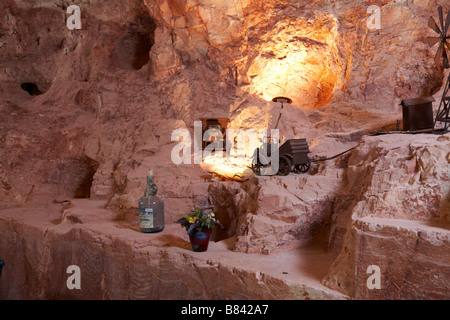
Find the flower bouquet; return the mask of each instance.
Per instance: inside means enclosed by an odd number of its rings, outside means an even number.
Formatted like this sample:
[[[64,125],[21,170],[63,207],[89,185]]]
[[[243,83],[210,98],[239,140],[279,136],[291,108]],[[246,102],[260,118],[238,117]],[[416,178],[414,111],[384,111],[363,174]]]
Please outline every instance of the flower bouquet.
[[[180,223],[182,227],[185,227],[190,239],[193,250],[199,252],[206,251],[208,247],[209,240],[211,231],[214,227],[218,226],[224,228],[222,224],[215,218],[214,212],[205,213],[203,209],[199,208],[195,208],[192,212],[182,214],[184,216],[178,220],[177,223]]]

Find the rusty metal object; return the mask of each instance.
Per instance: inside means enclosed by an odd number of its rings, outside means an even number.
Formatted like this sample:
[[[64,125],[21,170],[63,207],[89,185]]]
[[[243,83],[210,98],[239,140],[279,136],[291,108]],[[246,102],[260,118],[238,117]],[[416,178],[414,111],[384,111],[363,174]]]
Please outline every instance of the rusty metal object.
[[[281,146],[279,150],[280,156],[285,156],[289,158],[293,167],[292,171],[295,173],[306,173],[310,168],[310,160],[308,156],[310,152],[306,139],[292,139],[287,141]]]
[[[283,144],[279,149],[279,169],[276,175],[287,176],[290,172],[299,173],[306,173],[310,168],[310,164],[311,162],[308,156],[310,152],[306,139],[290,139]],[[256,149],[253,156],[255,161],[252,165],[252,170],[256,175],[260,175],[262,167],[269,166],[262,163],[268,163],[267,159],[263,162],[261,158],[266,156],[271,157],[271,143],[266,143],[260,148]]]
[[[292,99],[291,99],[287,97],[283,97],[279,96],[281,97],[276,97],[271,100],[274,102],[279,102],[283,104],[283,103],[287,103],[291,104],[292,103]]]
[[[435,59],[437,65],[442,60],[443,68],[446,69],[450,68],[449,54],[447,52],[450,48],[450,44],[448,41],[450,38],[447,34],[450,27],[450,12],[448,12],[445,21],[442,6],[438,6],[439,24],[431,16],[429,19],[428,26],[439,36],[429,37],[428,36],[427,41],[430,47],[432,47],[439,44]],[[434,123],[435,128],[437,122],[444,122],[444,130],[446,130],[450,122],[450,98],[447,94],[449,90],[450,82],[450,75],[448,76],[445,87],[436,117]]]
[[[401,103],[402,107],[403,123],[403,131],[410,131],[426,129],[432,129],[434,125],[432,103],[436,99],[429,97],[427,98],[420,98],[404,100]]]
[[[434,126],[435,126],[437,122],[443,122],[444,124],[444,130],[447,129],[450,123],[450,95],[447,96],[447,94],[450,94],[449,90],[450,88],[450,74],[447,80],[443,94],[436,116]]]
[[[271,100],[274,102],[279,102],[281,103],[281,107],[279,115],[275,128],[276,130],[278,127],[278,125],[281,118],[284,107],[284,103],[288,103],[291,104],[292,102],[293,101],[289,98],[287,97],[283,97],[279,96],[281,97],[276,97]]]

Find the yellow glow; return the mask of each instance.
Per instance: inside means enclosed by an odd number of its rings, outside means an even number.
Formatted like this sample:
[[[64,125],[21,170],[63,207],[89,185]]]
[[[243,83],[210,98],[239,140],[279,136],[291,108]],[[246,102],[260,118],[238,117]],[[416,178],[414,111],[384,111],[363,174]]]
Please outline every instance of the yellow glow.
[[[287,54],[285,58],[268,60],[264,58],[258,62],[256,67],[252,67],[251,72],[258,72],[253,68],[259,68],[259,73],[251,81],[252,93],[258,94],[262,94],[265,100],[270,101],[275,97],[280,96],[285,96],[289,97],[293,100],[293,104],[300,106],[306,109],[313,109],[322,106],[328,102],[327,96],[329,96],[334,86],[335,77],[327,68],[326,63],[323,63],[326,58],[323,54],[315,53],[308,53],[300,51]]]
[[[212,173],[216,174],[226,179],[231,179],[239,181],[247,180],[254,173],[251,169],[251,159],[247,158],[242,159],[231,157],[228,160],[225,156],[221,157],[213,154],[206,157],[203,162],[200,166],[205,170]]]
[[[328,18],[322,16],[321,20],[315,20],[311,23],[298,20],[280,22],[275,29],[269,32],[266,37],[266,41],[261,44],[259,48],[255,48],[259,53],[252,61],[247,71],[247,75],[250,83],[251,93],[261,95],[267,102],[278,96],[285,96],[292,99],[294,105],[306,109],[313,109],[322,107],[330,101],[337,79],[336,74],[333,70],[335,51],[335,23]]]

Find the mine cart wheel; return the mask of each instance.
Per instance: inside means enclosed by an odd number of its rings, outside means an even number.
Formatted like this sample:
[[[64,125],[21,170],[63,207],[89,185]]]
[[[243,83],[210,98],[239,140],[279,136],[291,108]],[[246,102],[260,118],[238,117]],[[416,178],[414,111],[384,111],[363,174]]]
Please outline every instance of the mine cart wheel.
[[[299,173],[306,173],[310,168],[310,160],[308,159],[307,163],[298,165],[295,166],[294,172],[298,174]]]
[[[259,164],[252,164],[252,170],[255,174],[256,175],[260,175],[261,173],[261,165]]]
[[[279,166],[278,175],[284,176],[288,175],[291,171],[291,162],[288,157],[284,156],[281,156],[279,160]]]

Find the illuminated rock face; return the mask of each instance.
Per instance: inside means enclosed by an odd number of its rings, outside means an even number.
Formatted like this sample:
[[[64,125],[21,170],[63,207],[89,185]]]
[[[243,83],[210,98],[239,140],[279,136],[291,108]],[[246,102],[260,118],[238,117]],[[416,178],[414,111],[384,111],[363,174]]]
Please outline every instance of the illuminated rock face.
[[[228,81],[233,80],[238,83],[248,83],[251,87],[251,93],[261,96],[264,100],[269,101],[278,96],[287,96],[293,99],[295,105],[301,108],[310,109],[322,107],[330,101],[338,76],[341,71],[335,61],[339,59],[335,43],[338,21],[331,15],[317,14],[309,19],[301,17],[293,18],[293,14],[285,18],[269,20],[258,16],[263,11],[282,6],[282,2],[265,2],[264,6],[246,1],[225,2],[221,1],[146,1],[148,6],[162,26],[159,31],[164,39],[172,39],[163,47],[157,46],[152,50],[153,64],[156,75],[163,75],[164,71],[169,72],[183,68],[181,60],[189,63],[196,60],[202,60],[213,55],[219,64],[220,76]],[[180,53],[178,57],[174,57],[174,50]]]
[[[230,85],[237,84],[250,86],[249,91],[267,101],[276,96],[289,96],[297,107],[304,109],[316,109],[349,97],[354,101],[363,100],[371,103],[371,108],[385,111],[394,109],[400,100],[408,97],[434,94],[441,85],[442,71],[434,65],[433,54],[423,39],[431,34],[425,25],[435,9],[434,4],[422,2],[407,5],[393,1],[386,1],[379,7],[382,15],[379,29],[368,29],[369,15],[367,11],[369,4],[346,1],[335,3],[312,1],[302,3],[286,1],[240,1],[226,2],[217,0],[175,1],[160,0],[154,1],[147,0],[146,4],[158,25],[158,32],[162,36],[150,54],[154,57],[152,64],[158,76],[201,62],[213,62],[215,70],[222,81]],[[419,23],[425,28],[416,28]]]
[[[248,50],[260,53],[255,57],[246,61],[250,66],[246,72],[247,78],[252,88],[252,92],[261,96],[268,101],[275,97],[284,96],[292,99],[294,105],[304,109],[313,109],[325,106],[331,99],[337,79],[337,74],[336,66],[333,61],[337,58],[334,40],[336,36],[336,22],[331,15],[327,17],[318,17],[310,21],[298,19],[294,20],[288,19],[280,21],[266,34],[261,39],[261,43]]]

